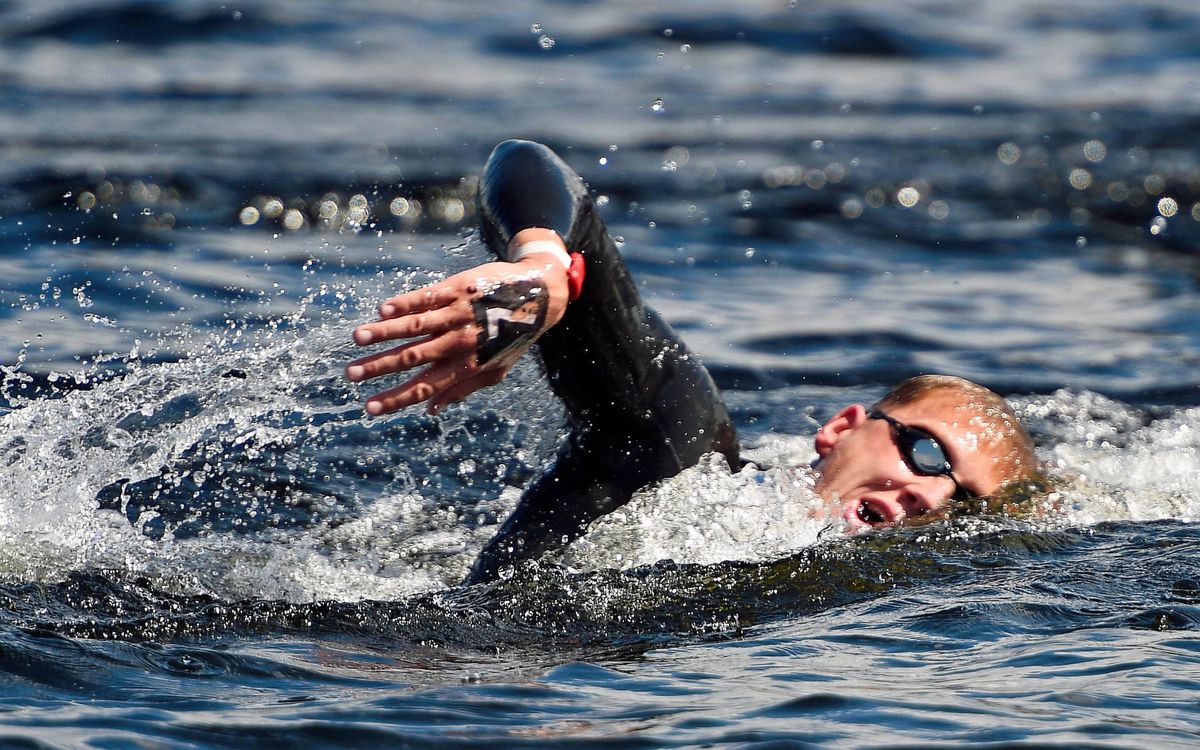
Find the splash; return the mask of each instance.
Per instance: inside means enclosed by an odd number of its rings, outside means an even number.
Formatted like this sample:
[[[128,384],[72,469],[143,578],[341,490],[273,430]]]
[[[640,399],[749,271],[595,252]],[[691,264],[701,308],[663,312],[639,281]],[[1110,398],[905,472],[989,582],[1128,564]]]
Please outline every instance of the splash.
[[[1062,390],[1050,396],[1024,399],[1017,414],[1042,434],[1041,441],[1048,444],[1043,457],[1059,484],[1057,496],[1051,498],[1047,516],[1067,525],[1086,525],[1115,520],[1149,521],[1171,519],[1194,522],[1200,520],[1200,408],[1182,409],[1163,414],[1130,406],[1094,393]]]
[[[524,361],[501,387],[432,419],[416,410],[384,419],[367,419],[360,408],[364,393],[341,377],[341,366],[355,355],[346,333],[370,307],[345,289],[346,307],[313,323],[299,315],[292,325],[217,337],[180,362],[147,365],[131,358],[122,376],[15,403],[0,419],[0,479],[6,489],[0,508],[0,581],[57,581],[79,571],[108,570],[143,578],[160,591],[210,595],[222,600],[394,600],[455,585],[528,482],[549,462],[564,431],[564,418],[534,362]],[[629,505],[599,521],[558,560],[570,570],[626,569],[668,560],[686,564],[772,561],[843,536],[841,524],[828,516],[803,467],[811,460],[811,440],[802,436],[770,436],[747,453],[763,467],[731,472],[716,458],[639,493]],[[1199,487],[1200,410],[1146,411],[1084,391],[1020,399],[1016,411],[1038,436],[1043,460],[1056,478],[1056,491],[1033,527],[1087,526],[1109,520],[1200,519]],[[375,289],[361,299],[379,299]]]
[[[813,491],[813,475],[805,468],[811,461],[811,438],[777,437],[748,452],[748,457],[768,468],[761,469],[753,464],[731,474],[723,458],[715,456],[669,480],[638,493],[628,505],[595,522],[585,536],[575,542],[562,556],[562,562],[574,569],[625,568],[649,565],[664,560],[686,563],[712,564],[730,560],[763,561],[780,558],[817,543],[818,539],[842,535],[842,523],[829,515],[826,503]]]
[[[774,437],[749,453],[765,470],[749,467],[731,474],[717,458],[639,493],[630,504],[598,521],[560,557],[571,569],[632,568],[669,560],[679,563],[711,564],[731,560],[757,562],[777,559],[814,545],[845,537],[845,528],[813,491],[811,475],[803,469],[812,459],[810,437]],[[1049,396],[1027,397],[1016,402],[1017,413],[1041,438],[1040,458],[1053,480],[1054,490],[1031,515],[955,526],[954,536],[986,534],[1013,527],[1033,531],[1085,527],[1111,521],[1200,520],[1200,409],[1175,411],[1156,419],[1149,413],[1093,393],[1061,391]]]
[[[313,326],[253,331],[233,342],[222,335],[181,362],[147,365],[131,360],[124,375],[52,397],[17,400],[13,410],[0,415],[0,479],[6,489],[0,504],[0,581],[56,581],[75,571],[102,569],[147,578],[162,591],[209,594],[223,600],[282,599],[290,601],[392,599],[457,583],[491,530],[488,524],[510,511],[516,495],[511,486],[538,469],[554,448],[562,418],[533,363],[515,369],[510,387],[483,396],[471,407],[451,408],[441,420],[410,412],[388,419],[368,419],[361,410],[362,392],[342,379],[341,366],[353,357],[345,318]],[[367,302],[348,311],[351,317],[366,317]]]

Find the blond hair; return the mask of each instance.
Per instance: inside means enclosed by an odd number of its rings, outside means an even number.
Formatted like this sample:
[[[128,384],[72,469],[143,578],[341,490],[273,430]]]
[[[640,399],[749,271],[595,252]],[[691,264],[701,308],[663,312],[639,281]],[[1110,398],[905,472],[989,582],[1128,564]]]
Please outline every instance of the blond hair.
[[[888,410],[888,408],[917,403],[935,394],[949,394],[989,423],[998,437],[997,459],[1001,465],[1004,487],[1031,482],[1036,484],[1042,481],[1035,456],[1033,440],[1003,397],[986,387],[962,378],[943,375],[922,375],[904,380],[892,388],[872,409]]]

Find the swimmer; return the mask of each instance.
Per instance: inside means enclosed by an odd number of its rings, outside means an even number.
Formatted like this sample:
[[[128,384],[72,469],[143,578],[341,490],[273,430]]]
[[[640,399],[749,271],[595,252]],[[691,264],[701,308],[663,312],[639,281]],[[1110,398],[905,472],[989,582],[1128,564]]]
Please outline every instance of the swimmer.
[[[696,464],[707,454],[722,454],[734,470],[742,466],[734,427],[712,378],[675,332],[643,302],[581,179],[545,145],[509,140],[496,147],[484,168],[479,193],[482,237],[498,259],[382,303],[378,320],[357,327],[352,335],[359,346],[406,342],[349,363],[345,374],[353,382],[424,368],[402,384],[369,397],[366,412],[380,416],[424,401],[431,414],[481,388],[499,383],[519,357],[536,344],[551,387],[567,408],[570,433],[553,466],[526,490],[517,506],[477,558],[466,583],[495,579],[501,568],[562,548],[581,535],[593,520],[627,503],[636,491]],[[953,507],[971,506],[1036,476],[1032,440],[1001,397],[983,386],[956,377],[931,375],[904,380],[874,405],[850,404],[831,417],[816,434],[815,490],[852,531],[941,517]]]

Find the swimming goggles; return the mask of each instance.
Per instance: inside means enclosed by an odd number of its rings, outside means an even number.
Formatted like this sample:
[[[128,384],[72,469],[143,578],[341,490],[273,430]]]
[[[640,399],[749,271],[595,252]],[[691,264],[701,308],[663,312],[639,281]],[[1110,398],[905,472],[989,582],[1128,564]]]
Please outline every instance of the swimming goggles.
[[[955,491],[951,498],[952,501],[959,502],[975,498],[976,494],[961,485],[953,473],[952,466],[943,448],[936,437],[923,429],[907,425],[879,410],[874,410],[868,413],[867,418],[885,420],[891,426],[894,439],[906,464],[915,474],[925,476],[946,476],[955,484]]]

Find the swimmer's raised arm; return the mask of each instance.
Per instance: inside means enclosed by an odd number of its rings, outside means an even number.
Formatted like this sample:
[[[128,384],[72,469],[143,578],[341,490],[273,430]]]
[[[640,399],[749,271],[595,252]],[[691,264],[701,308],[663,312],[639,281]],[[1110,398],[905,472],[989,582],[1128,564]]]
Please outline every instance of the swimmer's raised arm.
[[[542,334],[560,321],[568,303],[567,270],[561,259],[567,254],[561,238],[552,230],[531,227],[516,234],[509,244],[509,257],[520,259],[515,262],[490,262],[411,292],[393,297],[380,305],[378,320],[355,328],[353,338],[359,346],[410,339],[396,347],[351,362],[346,368],[346,378],[356,382],[429,366],[398,386],[371,396],[366,403],[368,413],[379,416],[426,400],[431,415],[445,405],[459,400],[484,387],[500,382],[518,359]]]
[[[390,350],[357,360],[347,367],[347,377],[354,382],[426,366],[418,375],[367,400],[367,412],[378,415],[427,400],[431,411],[502,379],[522,353],[537,342],[549,387],[565,407],[570,433],[552,467],[525,491],[516,508],[481,552],[466,581],[474,583],[492,579],[504,568],[564,546],[584,532],[591,521],[627,503],[637,490],[674,475],[714,452],[723,454],[731,466],[740,466],[734,425],[709,374],[667,323],[645,304],[582,179],[546,145],[512,139],[495,147],[481,175],[478,197],[481,239],[497,261],[383,303],[378,320],[356,328],[353,338],[360,345],[409,340]]]

